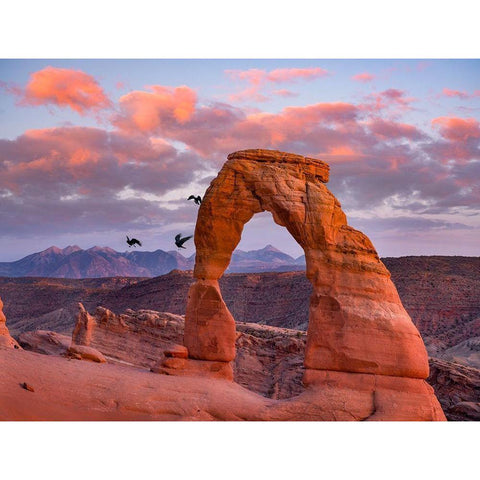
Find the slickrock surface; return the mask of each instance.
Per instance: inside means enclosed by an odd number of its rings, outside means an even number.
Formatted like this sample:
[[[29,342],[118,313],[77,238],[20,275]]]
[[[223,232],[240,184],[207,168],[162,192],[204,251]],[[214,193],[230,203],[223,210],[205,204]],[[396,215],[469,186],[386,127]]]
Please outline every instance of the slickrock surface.
[[[184,323],[183,318],[177,315],[146,310],[135,311],[129,310],[122,314],[118,315],[103,307],[97,307],[94,315],[90,315],[80,303],[76,326],[71,341],[76,345],[83,345],[92,347],[98,350],[110,360],[124,362],[128,364],[149,368],[154,366],[162,355],[163,350],[167,349],[173,344],[182,343],[182,339]]]
[[[184,331],[184,320],[182,316],[148,310],[127,310],[124,314],[117,315],[102,307],[97,308],[94,315],[90,315],[81,305],[73,338],[73,344],[92,347],[102,353],[108,361],[150,369],[156,367],[164,360],[163,356],[165,351],[170,358],[172,347],[182,343]],[[298,394],[304,390],[302,383],[304,353],[306,336],[304,332],[252,324],[238,323],[236,337],[237,354],[233,363],[234,379],[237,383],[262,395],[274,398],[286,398]],[[39,352],[47,351],[57,355],[64,354],[69,338],[65,336],[54,351],[49,336],[44,333],[37,335],[29,333],[20,335],[19,339],[24,348]],[[176,360],[169,360],[170,367],[174,369],[176,364],[183,363]],[[61,337],[55,334],[56,339]]]
[[[424,420],[439,419],[435,404],[431,402],[433,396],[421,389],[405,393],[380,385],[374,387],[361,383],[361,389],[351,381],[346,383],[339,377],[322,389],[309,389],[297,396],[284,400],[268,399],[248,390],[233,382],[208,378],[161,375],[132,367],[115,364],[87,362],[57,356],[43,355],[22,350],[0,349],[0,364],[3,370],[0,376],[0,420],[224,420],[281,420],[285,421],[338,420]],[[29,392],[22,387],[23,381],[33,387],[35,392]],[[392,408],[396,404],[408,404],[408,408],[398,409]]]
[[[28,350],[47,355],[62,355],[66,353],[71,344],[71,336],[64,335],[53,331],[41,330],[36,330],[38,331],[24,332],[18,336],[18,341],[21,347]]]
[[[17,341],[11,337],[10,333],[6,325],[6,318],[3,312],[3,303],[0,297],[0,348],[19,348]]]
[[[413,394],[418,391],[428,410],[436,401],[432,390],[428,401],[428,385],[423,381],[428,375],[428,355],[419,333],[404,308],[389,274],[370,241],[365,235],[347,225],[346,217],[338,201],[324,184],[328,181],[328,165],[318,160],[281,152],[261,150],[249,150],[232,153],[218,175],[211,183],[200,206],[195,231],[196,260],[194,271],[196,282],[190,288],[186,308],[184,343],[191,358],[229,362],[234,356],[233,319],[221,296],[218,280],[224,273],[239,242],[244,225],[256,214],[265,210],[271,212],[276,223],[286,228],[305,251],[307,276],[313,287],[309,309],[304,382],[313,388],[327,388],[333,382],[340,390],[344,384],[359,388],[359,373],[372,390],[378,386]],[[397,414],[410,411],[409,399],[398,397]],[[438,418],[443,416],[437,401]],[[422,404],[416,404],[420,412]],[[387,396],[380,403],[385,404]]]
[[[234,364],[234,381],[248,389],[268,398],[285,399],[298,395],[305,390],[302,381],[304,371],[303,364],[306,336],[304,332],[261,325],[240,323],[237,327],[237,339],[236,344],[237,354]],[[108,325],[104,325],[102,334],[93,334],[93,344],[105,354],[108,362],[148,369],[161,357],[166,342],[162,342],[161,337],[168,338],[172,342],[181,341],[183,329],[183,318],[174,316],[155,332],[153,337],[139,326],[116,332],[109,330]],[[477,420],[475,409],[480,408],[480,370],[461,366],[431,357],[428,383],[433,387],[448,420]],[[35,352],[56,355],[65,355],[71,341],[70,337],[52,332],[39,331],[23,333],[18,337],[22,347]],[[142,312],[131,312],[126,315],[126,324],[143,323]],[[164,318],[164,314],[157,312],[148,312],[160,318]],[[150,345],[150,348],[136,349],[139,345]],[[106,342],[101,339],[108,335],[111,341]],[[125,346],[118,351],[118,343]],[[141,337],[136,339],[130,338],[137,335]],[[151,359],[157,355],[156,360]]]

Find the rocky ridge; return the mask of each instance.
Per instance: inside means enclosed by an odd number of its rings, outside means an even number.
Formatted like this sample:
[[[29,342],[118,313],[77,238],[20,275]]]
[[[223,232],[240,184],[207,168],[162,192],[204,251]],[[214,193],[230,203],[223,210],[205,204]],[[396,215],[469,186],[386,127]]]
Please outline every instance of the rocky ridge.
[[[45,250],[32,254],[17,261],[11,262],[0,262],[0,276],[15,277],[82,278],[101,278],[118,276],[127,277],[152,277],[165,274],[175,269],[186,270],[192,269],[195,261],[195,254],[185,257],[177,251],[164,251],[160,249],[154,251],[134,250],[119,252],[107,247],[94,247],[84,250],[77,246],[70,246],[63,249],[53,246]],[[304,269],[305,264],[301,257],[296,259],[282,252],[271,245],[267,246],[259,250],[245,251],[238,249],[233,256],[228,272],[237,272],[286,271]]]
[[[118,314],[127,309],[150,309],[184,315],[188,289],[193,281],[192,272],[174,271],[166,275],[150,279],[130,278],[87,279],[83,280],[28,278],[0,278],[0,288],[9,320],[9,329],[12,335],[35,329],[51,330],[71,334],[75,322],[78,302],[82,302],[88,310],[93,310],[101,304]],[[480,301],[476,262],[477,258],[439,257],[407,257],[384,260],[391,272],[403,304],[421,333],[430,356],[443,358],[443,353],[459,344],[461,350],[456,355],[456,361],[474,366],[468,359],[474,359],[475,351],[468,347],[469,340],[480,336]],[[219,282],[224,300],[237,322],[260,323],[274,326],[305,330],[308,324],[308,303],[312,290],[310,283],[303,272],[228,274],[222,277]],[[457,282],[449,282],[451,269],[456,272]],[[420,303],[422,295],[429,300],[428,309]],[[426,281],[425,274],[436,279]]]
[[[305,389],[301,381],[304,372],[303,361],[306,339],[305,332],[240,322],[237,326],[236,348],[237,352],[233,367],[235,382],[252,391],[268,398],[285,399],[301,394]],[[90,346],[104,355],[108,363],[149,370],[161,361],[165,351],[182,341],[184,321],[182,316],[148,310],[133,311],[129,310],[118,316],[103,308],[99,308],[90,317],[91,331]],[[448,420],[478,420],[478,410],[480,406],[480,370],[463,366],[435,358],[430,358],[430,374],[427,381],[434,389]],[[22,333],[19,337],[19,343],[25,350],[45,354],[69,357],[68,352],[72,337],[54,332],[38,331]],[[83,308],[77,318],[85,314]]]

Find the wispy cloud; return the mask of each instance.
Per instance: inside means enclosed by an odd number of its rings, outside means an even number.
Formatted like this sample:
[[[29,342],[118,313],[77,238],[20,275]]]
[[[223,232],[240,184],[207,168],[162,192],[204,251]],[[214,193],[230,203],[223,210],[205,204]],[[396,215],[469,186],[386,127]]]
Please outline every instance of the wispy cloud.
[[[367,83],[373,81],[376,77],[375,75],[367,72],[363,72],[352,76],[352,78],[353,80],[358,82]]]
[[[269,84],[292,83],[317,79],[329,75],[328,71],[319,67],[312,67],[308,68],[281,68],[268,71],[260,69],[238,70],[226,70],[225,73],[231,78],[235,80],[245,81],[251,86],[229,96],[230,101],[237,102],[250,101],[263,102],[268,100],[268,97],[261,93],[260,90]]]

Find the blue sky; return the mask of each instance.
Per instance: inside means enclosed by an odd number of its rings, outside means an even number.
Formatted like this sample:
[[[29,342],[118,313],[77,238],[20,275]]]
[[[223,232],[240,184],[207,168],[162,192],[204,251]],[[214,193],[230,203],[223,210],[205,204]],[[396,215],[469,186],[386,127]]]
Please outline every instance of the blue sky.
[[[62,247],[75,243],[84,248],[102,244],[123,251],[125,233],[144,239],[145,250],[171,249],[174,234],[193,232],[196,209],[184,200],[189,192],[202,194],[230,151],[246,148],[269,148],[316,156],[331,165],[331,190],[339,198],[351,225],[369,235],[382,257],[415,254],[479,255],[480,161],[480,64],[479,60],[278,60],[0,60],[0,168],[4,169],[0,185],[0,205],[3,217],[0,241],[10,246],[0,252],[0,261],[12,260],[55,244]],[[302,251],[266,214],[255,217],[245,228],[240,249],[262,248],[268,242],[297,257]],[[192,243],[185,254],[194,253]]]

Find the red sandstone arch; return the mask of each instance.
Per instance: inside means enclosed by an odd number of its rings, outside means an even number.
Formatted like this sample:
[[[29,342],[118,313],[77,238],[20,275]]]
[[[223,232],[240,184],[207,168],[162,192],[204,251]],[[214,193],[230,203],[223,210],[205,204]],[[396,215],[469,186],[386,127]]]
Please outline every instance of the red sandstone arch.
[[[208,189],[199,210],[195,232],[196,260],[194,275],[196,279],[189,292],[185,323],[184,343],[191,359],[229,362],[235,358],[235,322],[222,298],[218,281],[228,266],[233,252],[240,240],[244,225],[258,212],[270,211],[276,223],[285,227],[305,251],[307,276],[314,287],[310,302],[308,336],[305,358],[305,384],[325,375],[325,371],[352,372],[424,379],[428,376],[428,358],[422,339],[403,306],[387,270],[369,239],[363,234],[347,225],[346,217],[338,201],[326,186],[329,176],[329,166],[324,162],[294,154],[265,150],[246,150],[230,154],[227,161]]]

